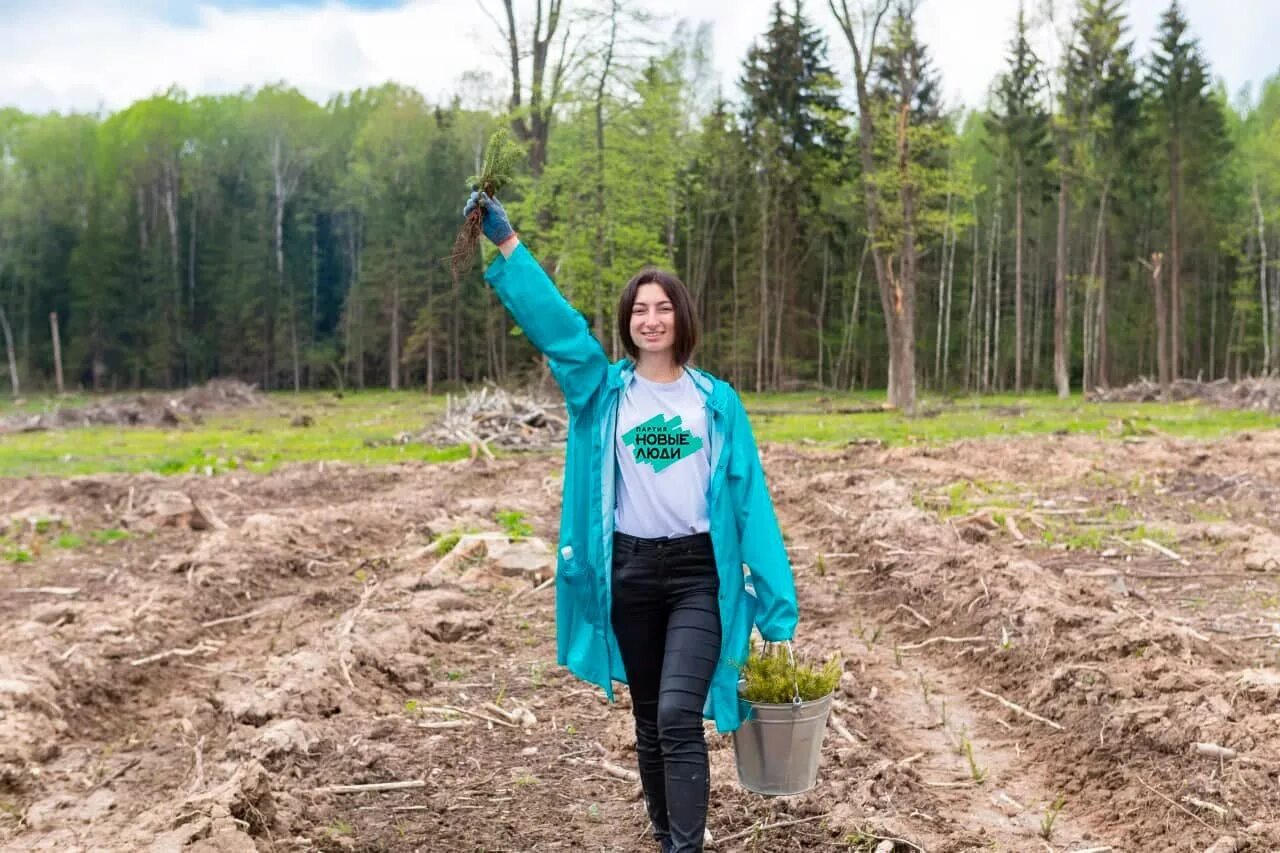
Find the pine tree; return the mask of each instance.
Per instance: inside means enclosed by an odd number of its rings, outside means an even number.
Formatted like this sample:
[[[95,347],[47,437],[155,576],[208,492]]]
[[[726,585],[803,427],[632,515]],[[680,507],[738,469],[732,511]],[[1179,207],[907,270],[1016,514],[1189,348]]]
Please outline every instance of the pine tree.
[[[771,25],[761,41],[749,50],[740,84],[746,99],[742,121],[756,165],[759,186],[758,253],[760,332],[757,341],[755,389],[781,385],[789,341],[795,336],[784,334],[797,293],[800,269],[807,260],[803,248],[820,238],[809,223],[824,191],[822,177],[830,173],[830,165],[841,157],[845,134],[835,78],[827,63],[827,46],[820,30],[805,17],[800,0],[788,11],[776,0],[772,10]]]
[[[1179,219],[1186,181],[1186,163],[1189,158],[1214,156],[1213,145],[1225,135],[1221,114],[1209,93],[1210,74],[1197,40],[1188,33],[1188,22],[1177,0],[1173,0],[1162,16],[1155,46],[1149,60],[1145,85],[1153,126],[1167,158],[1168,235],[1169,309],[1168,326],[1170,333],[1168,360],[1172,378],[1180,377],[1186,354],[1182,336],[1185,325],[1182,280],[1182,238],[1185,227]]]
[[[1028,39],[1028,29],[1023,5],[1020,1],[1014,33],[1009,49],[1008,68],[997,81],[993,107],[987,118],[988,129],[1000,142],[1007,165],[1013,170],[1015,191],[1015,390],[1021,392],[1023,387],[1024,323],[1024,202],[1027,182],[1037,190],[1043,181],[1042,167],[1049,159],[1049,117],[1043,101],[1045,83],[1043,68]]]

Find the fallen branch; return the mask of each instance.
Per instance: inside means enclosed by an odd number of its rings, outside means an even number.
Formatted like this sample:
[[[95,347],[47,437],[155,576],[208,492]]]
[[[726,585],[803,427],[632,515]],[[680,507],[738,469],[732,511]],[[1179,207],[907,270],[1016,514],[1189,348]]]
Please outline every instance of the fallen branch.
[[[252,619],[271,612],[277,608],[274,606],[268,606],[249,612],[207,621],[201,623],[201,627],[206,629],[226,624]]]
[[[1274,630],[1272,631],[1252,634],[1226,637],[1229,640],[1238,642],[1249,641],[1253,641],[1271,639],[1280,639],[1280,632]]]
[[[964,637],[959,638],[947,636],[938,636],[916,643],[904,645],[898,648],[902,651],[912,650],[923,648],[938,643],[957,644],[986,642],[986,638],[982,636]]]
[[[312,790],[316,793],[333,793],[337,794],[388,791],[415,789],[425,787],[426,781],[421,779],[391,782],[325,786]]]
[[[851,743],[856,744],[857,740],[836,714],[831,714],[828,719],[831,726],[842,738]]]
[[[515,724],[519,724],[519,715],[509,712],[492,702],[483,702],[480,707],[484,710],[504,719],[511,723]]]
[[[1059,724],[1035,713],[994,693],[981,688],[976,688],[976,692],[998,702],[1002,705],[1011,710],[1038,722],[1045,724],[1059,731],[1063,731],[1063,727]]]
[[[599,759],[599,766],[609,774],[617,778],[637,783],[641,782],[639,772],[622,767],[605,759]]]
[[[12,591],[16,593],[37,594],[43,594],[63,596],[73,596],[80,592],[80,588],[64,587],[51,587],[17,588]]]
[[[1201,800],[1188,794],[1183,796],[1183,802],[1196,807],[1214,812],[1221,819],[1225,820],[1228,814],[1228,810],[1224,807],[1213,803]]]
[[[180,657],[186,657],[218,651],[219,644],[211,642],[202,642],[189,649],[171,649],[131,661],[131,666],[138,666],[175,656]]]
[[[443,714],[454,713],[460,714],[478,719],[512,728],[520,728],[517,724],[491,716],[466,709],[453,706],[442,706],[438,707],[430,706],[419,707],[419,710],[425,713],[441,713]]]
[[[905,758],[901,759],[897,763],[897,767],[902,768],[906,767],[918,760],[925,757],[927,753],[919,752]]]
[[[903,603],[904,604],[899,604],[895,611],[898,610],[904,610],[923,624],[926,628],[932,628],[932,623],[913,608]]]
[[[732,841],[750,836],[756,833],[791,826],[812,822],[826,818],[831,813],[827,812],[819,815],[777,822],[771,824],[760,822],[745,830],[717,839],[713,842],[713,846],[720,846]]]
[[[1139,541],[1149,548],[1171,559],[1184,564],[1187,562],[1182,556],[1167,547],[1148,538],[1144,538]]]
[[[1139,776],[1136,776],[1139,782],[1149,790],[1171,805],[1177,808],[1207,828],[1211,831],[1217,831],[1216,828],[1205,821],[1193,812],[1149,784]]]

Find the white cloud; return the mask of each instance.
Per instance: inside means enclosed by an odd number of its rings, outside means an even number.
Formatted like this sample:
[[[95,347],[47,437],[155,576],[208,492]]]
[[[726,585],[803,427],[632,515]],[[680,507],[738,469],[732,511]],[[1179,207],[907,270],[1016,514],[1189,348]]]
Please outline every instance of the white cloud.
[[[474,0],[413,0],[396,9],[356,9],[336,0],[319,7],[286,6],[273,9],[200,5],[181,23],[164,19],[165,0],[48,0],[38,3],[0,1],[0,102],[31,110],[116,109],[175,84],[193,93],[226,92],[282,79],[320,101],[335,93],[394,80],[416,87],[433,100],[452,95],[463,72],[478,68],[500,81],[506,75],[502,39]],[[925,0],[920,9],[920,30],[943,76],[944,93],[950,102],[980,105],[993,78],[1002,68],[1018,0]],[[1225,77],[1231,91],[1276,71],[1267,36],[1280,30],[1280,4],[1272,0],[1184,0],[1193,31],[1200,36],[1216,73]],[[768,26],[771,0],[648,0],[646,7],[672,16],[712,21],[714,57],[726,94],[734,95],[744,53]],[[1146,54],[1166,0],[1132,0],[1131,29],[1139,54]],[[824,0],[805,0],[806,13],[829,33],[832,65],[840,76],[849,76],[848,53]]]

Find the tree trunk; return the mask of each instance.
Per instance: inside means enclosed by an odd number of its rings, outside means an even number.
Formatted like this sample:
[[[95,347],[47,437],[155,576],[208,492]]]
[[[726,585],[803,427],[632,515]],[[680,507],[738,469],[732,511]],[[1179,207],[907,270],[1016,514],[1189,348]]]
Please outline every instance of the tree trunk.
[[[1023,173],[1023,165],[1020,160],[1016,168],[1015,203],[1015,269],[1014,273],[1015,303],[1015,392],[1020,394],[1023,389],[1024,326],[1023,248],[1024,244]]]
[[[1169,363],[1167,318],[1164,289],[1162,281],[1162,270],[1163,254],[1159,252],[1152,252],[1149,266],[1153,291],[1156,317],[1156,356],[1162,399],[1168,399],[1170,376],[1170,367]]]
[[[947,262],[946,295],[942,349],[943,351],[942,376],[944,383],[949,384],[949,364],[952,318],[952,310],[954,291],[954,279],[955,261],[957,252],[958,236],[952,223],[950,253]]]
[[[392,285],[392,297],[390,315],[390,331],[388,357],[390,390],[400,390],[400,283],[397,275]]]
[[[983,327],[980,359],[978,365],[980,373],[979,384],[980,390],[985,393],[991,390],[991,371],[992,301],[991,297],[994,275],[995,251],[999,226],[999,216],[996,204],[993,200],[993,216],[988,236],[987,259],[986,273],[983,281],[981,310]]]
[[[1097,348],[1095,370],[1096,385],[1105,388],[1110,386],[1108,342],[1108,330],[1109,320],[1108,297],[1109,290],[1108,281],[1109,270],[1108,263],[1108,244],[1109,228],[1104,225],[1101,236],[1101,255],[1098,303]]]
[[[951,221],[952,191],[948,189],[946,203],[939,269],[938,302],[935,349],[934,382],[937,387],[942,387],[942,366],[943,330],[946,313],[946,262]]]
[[[197,283],[196,278],[197,236],[197,229],[199,202],[198,194],[193,193],[191,205],[191,215],[188,250],[188,318],[193,335],[197,333],[196,324],[196,293]]]
[[[1069,354],[1067,350],[1067,286],[1066,275],[1067,253],[1067,218],[1069,203],[1069,182],[1065,168],[1060,172],[1059,181],[1057,238],[1057,252],[1054,285],[1054,377],[1058,397],[1064,399],[1070,395],[1069,368]]]
[[[978,272],[980,236],[980,221],[975,197],[972,203],[974,220],[971,253],[971,284],[969,305],[966,320],[964,385],[967,390],[975,390],[979,381],[976,375],[978,356],[976,336],[977,297],[979,285]]]
[[[757,393],[763,392],[765,372],[765,355],[767,351],[768,326],[767,322],[768,308],[769,239],[770,235],[770,182],[768,172],[764,171],[762,175],[762,209],[760,231],[760,268],[759,317],[757,341],[755,387]]]
[[[1180,278],[1181,261],[1178,218],[1181,175],[1180,148],[1176,134],[1170,143],[1170,194],[1169,203],[1170,225],[1170,246],[1169,259],[1170,281],[1170,363],[1171,377],[1175,379],[1181,375],[1182,363],[1182,339],[1183,311]]]
[[[910,415],[915,415],[915,331],[914,327],[916,288],[915,209],[914,184],[910,176],[909,119],[914,82],[908,83],[904,74],[902,95],[899,100],[897,123],[897,164],[903,235],[900,275],[892,284],[892,293],[886,307],[892,318],[890,325],[889,403]]]
[[[1209,369],[1208,374],[1211,381],[1216,379],[1216,352],[1218,300],[1219,253],[1215,251],[1213,258],[1213,272],[1210,284],[1210,315],[1209,348]]]
[[[830,253],[829,238],[824,234],[823,239],[823,259],[820,294],[816,320],[817,354],[817,383],[820,388],[824,387],[824,347],[825,313],[829,281],[829,257]]]
[[[509,106],[513,129],[518,139],[529,147],[529,170],[535,179],[541,176],[545,167],[549,133],[565,72],[571,63],[566,55],[567,43],[553,66],[548,69],[553,39],[560,23],[562,0],[549,0],[544,13],[544,0],[536,0],[531,43],[522,48],[515,20],[514,0],[504,0],[505,20],[504,35],[507,41],[512,90]],[[531,81],[528,107],[523,102],[521,60],[525,55],[531,58]]]
[[[599,80],[596,88],[594,109],[596,159],[595,242],[594,248],[595,258],[594,329],[597,339],[602,343],[607,340],[604,319],[605,285],[605,273],[608,263],[606,256],[607,236],[606,228],[605,179],[605,127],[603,110],[604,98],[611,69],[618,28],[619,0],[612,0],[610,4],[610,29]]]
[[[1003,201],[1000,178],[997,178],[997,201],[994,231],[996,236],[995,245],[994,289],[992,311],[993,315],[992,370],[992,387],[997,391],[1004,391],[1000,362],[1001,350],[1000,346],[1002,315],[1002,297]]]
[[[1099,298],[1102,248],[1109,183],[1105,183],[1100,198],[1097,218],[1095,226],[1094,245],[1090,264],[1088,284],[1086,290],[1086,305],[1082,315],[1082,323],[1084,367],[1082,375],[1082,387],[1085,392],[1091,391],[1095,387],[1096,371],[1096,351],[1099,312],[1098,303]]]
[[[12,395],[16,398],[20,395],[20,385],[14,341],[11,327],[4,308],[0,305],[0,329],[3,333],[5,341]]]
[[[880,245],[882,234],[878,193],[875,181],[873,106],[868,84],[872,58],[875,54],[878,27],[890,7],[890,0],[873,0],[870,9],[857,16],[850,14],[846,0],[827,0],[852,52],[858,112],[858,141],[867,233],[871,240],[873,261],[884,313],[890,353],[889,378],[889,403],[907,411],[914,412],[914,338],[904,342],[897,337],[903,324],[899,309],[914,312],[914,302],[908,303],[902,298],[904,282],[892,278],[891,265]],[[900,149],[905,146],[905,138],[899,138]],[[865,42],[860,40],[861,32],[866,34]],[[907,358],[907,364],[902,364],[901,357]],[[900,160],[905,151],[899,150]]]
[[[166,216],[170,247],[170,273],[172,284],[172,303],[169,334],[174,347],[177,352],[171,353],[166,366],[167,384],[171,387],[175,384],[174,377],[175,355],[184,367],[184,379],[186,374],[182,338],[182,283],[180,259],[181,255],[177,209],[178,180],[176,172],[176,165],[166,164],[164,170],[164,185],[161,194]]]
[[[1032,326],[1031,357],[1031,382],[1033,386],[1038,383],[1044,339],[1043,337],[1045,309],[1046,308],[1044,266],[1042,253],[1044,228],[1044,218],[1042,214],[1037,220],[1037,238],[1033,264],[1034,274],[1032,283],[1033,301],[1031,322]]]
[[[732,346],[733,381],[736,386],[742,382],[740,326],[740,299],[738,257],[739,256],[738,211],[740,189],[735,181],[733,197],[733,207],[730,218],[731,234],[731,259],[732,313]]]
[[[1259,268],[1259,280],[1262,314],[1262,325],[1264,349],[1264,362],[1268,371],[1272,370],[1271,336],[1270,336],[1271,324],[1270,320],[1269,293],[1267,278],[1267,247],[1265,233],[1265,220],[1256,176],[1253,182],[1252,194],[1257,221],[1257,233],[1260,253]]]
[[[57,311],[50,313],[49,317],[52,343],[55,365],[56,388],[59,395],[65,393],[59,326]]]
[[[434,355],[435,350],[434,345],[434,330],[428,329],[426,340],[426,351],[427,360],[426,377],[427,395],[430,396],[434,393],[434,378],[435,374]]]

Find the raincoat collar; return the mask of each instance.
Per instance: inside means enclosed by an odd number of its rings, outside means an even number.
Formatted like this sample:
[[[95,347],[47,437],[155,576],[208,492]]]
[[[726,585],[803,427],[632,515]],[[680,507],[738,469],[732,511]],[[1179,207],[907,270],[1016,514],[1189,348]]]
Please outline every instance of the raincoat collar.
[[[709,374],[691,365],[686,365],[686,370],[695,384],[706,399],[706,405],[722,416],[726,409],[729,389],[725,383],[716,379]],[[611,365],[608,382],[608,387],[612,390],[624,387],[629,383],[635,372],[635,362],[628,358],[623,358]]]

